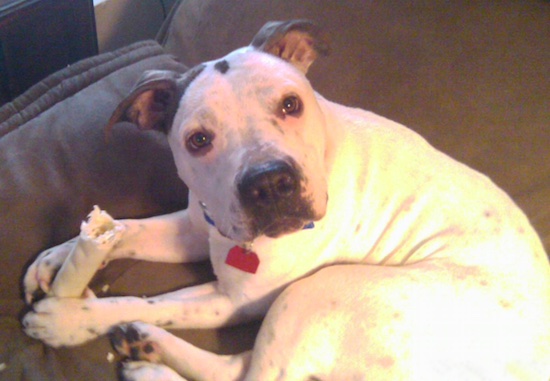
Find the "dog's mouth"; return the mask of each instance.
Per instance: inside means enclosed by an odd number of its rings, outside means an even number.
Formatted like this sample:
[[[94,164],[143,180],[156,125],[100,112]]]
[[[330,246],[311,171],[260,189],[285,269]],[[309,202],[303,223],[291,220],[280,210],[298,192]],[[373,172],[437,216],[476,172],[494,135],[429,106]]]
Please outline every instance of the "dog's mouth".
[[[319,220],[323,216],[315,216],[309,212],[306,217],[290,216],[284,215],[273,218],[264,215],[263,218],[257,217],[248,219],[248,223],[244,223],[244,226],[240,227],[235,225],[231,225],[228,231],[224,231],[220,226],[218,226],[210,215],[205,203],[199,202],[203,212],[204,218],[206,222],[216,228],[221,235],[236,242],[251,242],[255,239],[264,235],[270,238],[276,238],[302,230],[311,229],[314,227],[314,221]]]
[[[294,233],[299,231],[313,228],[315,226],[313,221],[308,221],[295,218],[285,218],[262,228],[241,229],[234,226],[231,227],[230,231],[226,232],[219,228],[217,228],[219,234],[233,241],[241,243],[249,243],[262,236],[266,236],[270,238],[278,238],[285,235]]]
[[[300,218],[292,217],[282,217],[263,227],[256,229],[256,236],[264,235],[271,238],[277,238],[287,234],[290,234],[304,229],[313,228],[313,222],[309,219],[305,220]]]
[[[276,217],[265,215],[261,216],[255,215],[254,217],[244,218],[247,221],[242,221],[238,224],[234,224],[227,226],[218,226],[210,216],[206,208],[205,204],[201,202],[201,206],[203,209],[204,217],[207,222],[218,230],[219,234],[233,241],[243,243],[252,242],[257,238],[261,236],[266,236],[270,238],[277,238],[303,230],[311,229],[315,227],[314,223],[324,216],[316,216],[309,212],[303,216],[281,215]]]
[[[315,212],[309,203],[302,203],[293,206],[293,210],[279,210],[275,209],[269,210],[264,210],[262,214],[254,211],[248,211],[247,215],[248,217],[245,226],[250,235],[256,238],[262,236],[266,236],[270,238],[278,238],[290,234],[304,230],[311,229],[315,226],[314,222],[318,221],[324,217],[324,213],[320,214]]]

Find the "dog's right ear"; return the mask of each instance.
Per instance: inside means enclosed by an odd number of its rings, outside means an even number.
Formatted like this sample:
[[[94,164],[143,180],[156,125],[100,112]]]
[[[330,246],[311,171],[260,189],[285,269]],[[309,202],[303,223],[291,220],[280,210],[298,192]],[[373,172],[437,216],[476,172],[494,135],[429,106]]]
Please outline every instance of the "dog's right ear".
[[[167,134],[170,129],[181,98],[187,87],[202,71],[204,66],[200,65],[182,74],[173,71],[151,70],[144,73],[131,92],[116,108],[108,122],[105,131],[108,137],[115,123],[126,121],[133,123],[141,130],[157,130]]]

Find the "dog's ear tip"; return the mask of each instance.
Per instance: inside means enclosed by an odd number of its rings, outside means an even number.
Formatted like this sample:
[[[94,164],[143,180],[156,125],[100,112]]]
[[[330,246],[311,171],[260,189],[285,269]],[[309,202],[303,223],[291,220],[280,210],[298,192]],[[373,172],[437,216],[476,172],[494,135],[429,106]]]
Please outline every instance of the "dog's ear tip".
[[[331,53],[331,48],[329,40],[327,36],[323,36],[323,40],[319,40],[315,43],[314,48],[319,55],[326,57],[330,55]]]
[[[111,141],[112,136],[113,132],[112,132],[114,125],[122,121],[118,112],[117,112],[119,107],[116,107],[118,108],[114,110],[103,129],[103,133],[105,142],[108,143]]]

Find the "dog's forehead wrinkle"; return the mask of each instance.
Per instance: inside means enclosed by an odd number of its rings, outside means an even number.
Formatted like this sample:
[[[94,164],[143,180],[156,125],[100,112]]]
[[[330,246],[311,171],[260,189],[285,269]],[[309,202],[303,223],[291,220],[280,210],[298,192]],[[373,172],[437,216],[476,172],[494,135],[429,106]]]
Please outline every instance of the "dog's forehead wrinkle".
[[[267,103],[272,103],[274,102],[273,98],[276,90],[274,85],[270,84],[271,85],[265,85],[253,86],[252,88],[248,89],[246,95],[248,99],[255,99],[259,102],[264,104]]]
[[[197,124],[207,128],[212,128],[221,133],[230,128],[238,128],[239,124],[242,124],[243,113],[238,106],[233,96],[228,96],[228,85],[223,81],[215,81],[212,83],[201,83],[197,89],[193,88],[182,102],[180,113],[181,113],[180,120],[190,128],[195,128]]]

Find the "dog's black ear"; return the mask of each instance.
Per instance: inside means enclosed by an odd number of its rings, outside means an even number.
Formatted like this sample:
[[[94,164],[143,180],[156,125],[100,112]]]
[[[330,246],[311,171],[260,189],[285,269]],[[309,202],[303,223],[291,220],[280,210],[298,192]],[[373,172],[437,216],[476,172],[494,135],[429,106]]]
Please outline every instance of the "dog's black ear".
[[[182,74],[172,71],[153,70],[145,72],[129,94],[117,107],[109,120],[105,130],[108,136],[116,123],[124,121],[130,122],[138,126],[142,130],[156,130],[168,133],[170,129],[181,98],[187,87],[202,71],[204,66],[200,65]]]
[[[328,55],[330,50],[327,36],[322,32],[321,28],[311,21],[307,20],[293,20],[281,22],[270,22],[264,25],[254,38],[251,44],[252,47],[279,57],[291,63],[305,74],[312,63],[319,55]]]

